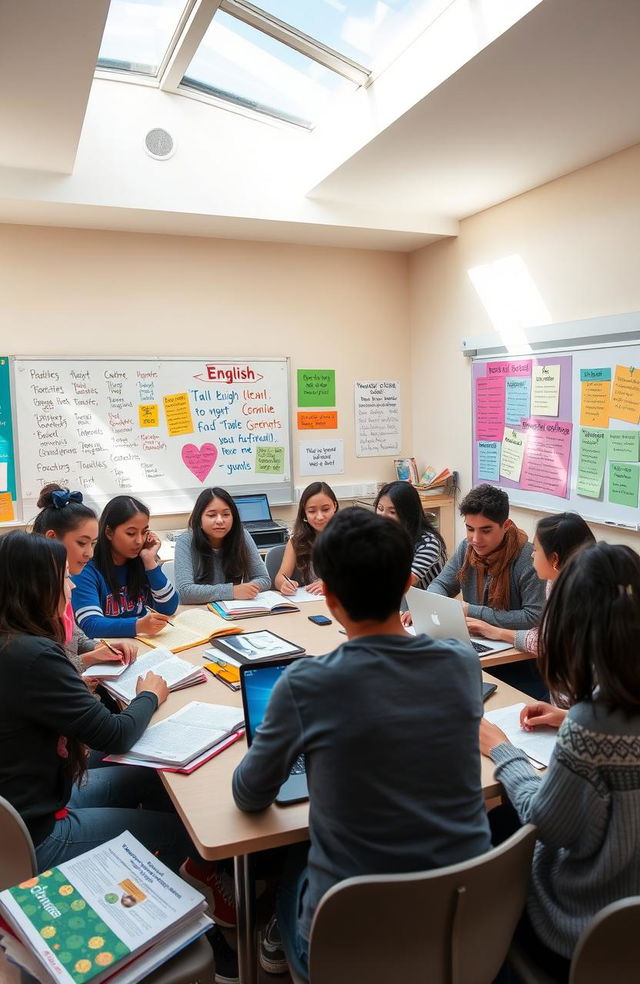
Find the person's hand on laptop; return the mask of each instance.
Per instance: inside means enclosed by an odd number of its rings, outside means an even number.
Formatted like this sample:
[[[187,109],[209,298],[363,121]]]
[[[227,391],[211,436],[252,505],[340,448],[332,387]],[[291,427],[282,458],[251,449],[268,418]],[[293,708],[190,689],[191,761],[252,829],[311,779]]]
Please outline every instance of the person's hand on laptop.
[[[481,636],[485,638],[497,641],[510,641],[503,638],[503,630],[480,619],[470,617],[466,617],[466,623],[470,634]]]
[[[407,611],[401,613],[400,615],[401,623],[405,628],[413,625],[413,621],[412,617],[411,612],[407,610]]]

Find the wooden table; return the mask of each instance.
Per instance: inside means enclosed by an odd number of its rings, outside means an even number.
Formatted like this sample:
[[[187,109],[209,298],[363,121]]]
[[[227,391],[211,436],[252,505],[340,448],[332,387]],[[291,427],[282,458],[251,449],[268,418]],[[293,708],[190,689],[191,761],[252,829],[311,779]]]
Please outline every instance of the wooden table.
[[[308,838],[308,803],[295,804],[283,808],[275,805],[257,814],[245,814],[234,805],[231,790],[232,773],[246,752],[246,742],[242,739],[189,776],[166,773],[160,773],[177,810],[201,856],[211,861],[234,856],[238,931],[239,980],[245,984],[254,984],[256,977],[252,872],[252,855],[266,849],[300,842]],[[335,620],[328,626],[318,626],[308,620],[310,614],[328,614],[323,598],[316,602],[301,604],[301,612],[241,620],[245,631],[268,629],[304,647],[309,655],[320,655],[330,651],[346,640]],[[172,693],[154,716],[153,721],[158,721],[194,700],[237,706],[241,706],[240,693],[232,691],[211,676],[205,684]],[[488,709],[505,706],[530,698],[485,674],[485,679],[498,684],[498,690],[487,702]],[[494,779],[492,762],[482,759],[482,782],[485,798],[490,799],[500,794],[500,784]],[[492,665],[523,657],[513,651],[480,658],[483,665]],[[202,665],[205,646],[183,651],[180,655],[197,665]]]

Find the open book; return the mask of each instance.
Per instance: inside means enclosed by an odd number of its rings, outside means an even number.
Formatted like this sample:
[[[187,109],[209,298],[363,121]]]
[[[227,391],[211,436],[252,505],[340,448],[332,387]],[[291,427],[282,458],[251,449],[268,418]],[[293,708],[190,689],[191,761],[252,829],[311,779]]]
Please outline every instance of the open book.
[[[211,926],[211,921],[203,915],[205,898],[171,871],[126,831],[119,836],[75,858],[0,893],[0,913],[13,935],[3,931],[2,945],[42,984],[98,984],[108,978],[115,984],[136,984],[162,963]]]
[[[298,588],[293,595],[285,596],[276,591],[267,591],[261,592],[252,600],[234,600],[214,602],[209,605],[212,611],[216,612],[225,619],[253,617],[299,611],[298,605],[310,601],[319,601],[322,596],[309,593],[305,588]]]
[[[156,763],[160,767],[164,765],[183,768],[209,750],[220,744],[227,745],[227,739],[237,736],[244,728],[244,719],[241,709],[236,707],[193,701],[165,719],[149,727],[135,744],[125,755],[109,757],[109,761],[127,761],[142,760],[146,763]]]
[[[162,647],[170,650],[175,653],[209,642],[213,638],[220,635],[227,635],[242,632],[241,627],[225,622],[216,614],[209,610],[202,608],[190,608],[182,611],[179,615],[171,617],[171,622],[155,636],[137,636],[140,640],[153,647]]]
[[[201,668],[175,655],[171,650],[156,648],[139,656],[134,662],[130,664],[120,676],[114,679],[103,680],[103,685],[107,691],[123,703],[128,704],[135,698],[137,681],[140,676],[145,676],[150,669],[164,678],[169,690],[173,691],[205,682],[206,676]]]

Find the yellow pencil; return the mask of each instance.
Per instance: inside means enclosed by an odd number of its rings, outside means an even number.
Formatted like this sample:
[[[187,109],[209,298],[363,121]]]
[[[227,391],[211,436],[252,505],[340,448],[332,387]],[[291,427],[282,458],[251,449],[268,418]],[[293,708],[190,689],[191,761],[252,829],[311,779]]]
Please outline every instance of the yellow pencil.
[[[147,606],[147,610],[148,612],[157,616],[164,620],[168,625],[174,626],[175,624],[166,616],[154,610]]]

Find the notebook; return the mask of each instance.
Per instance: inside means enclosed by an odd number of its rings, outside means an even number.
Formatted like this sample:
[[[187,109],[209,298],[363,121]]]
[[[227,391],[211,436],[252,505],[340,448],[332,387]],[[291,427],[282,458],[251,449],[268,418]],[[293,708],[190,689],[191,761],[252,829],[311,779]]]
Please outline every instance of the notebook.
[[[263,530],[281,529],[281,525],[273,521],[267,495],[263,493],[255,493],[235,496],[233,498],[238,510],[240,519],[245,527],[249,532],[259,532]]]
[[[280,614],[299,611],[298,606],[289,599],[278,592],[268,590],[258,593],[254,599],[234,600],[229,600],[210,603],[209,608],[217,614],[226,619],[231,618],[239,618],[263,616],[273,614]]]
[[[412,587],[408,590],[406,598],[416,634],[424,633],[435,639],[457,639],[472,646],[479,655],[499,652],[513,648],[513,644],[484,639],[480,643],[471,638],[468,630],[460,601]]]
[[[183,610],[179,615],[171,616],[171,622],[155,636],[138,635],[139,639],[151,647],[162,647],[176,653],[196,646],[205,644],[216,636],[235,634],[242,632],[242,628],[230,622],[225,621],[211,611],[203,608],[191,608]]]
[[[282,674],[297,657],[290,657],[260,663],[244,664],[240,666],[240,674],[247,742],[250,747],[257,729],[263,720],[272,691]],[[308,788],[303,754],[294,763],[290,774],[281,787],[275,801],[279,805],[301,802],[308,798]]]

